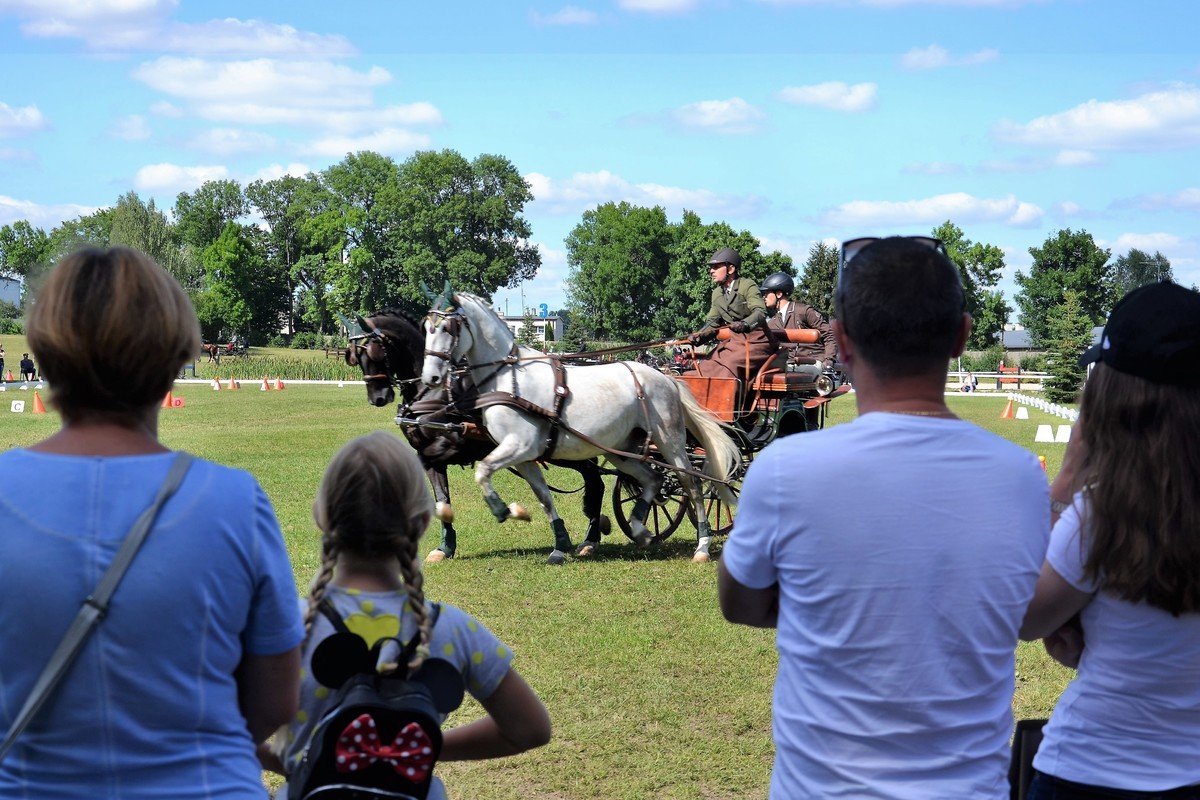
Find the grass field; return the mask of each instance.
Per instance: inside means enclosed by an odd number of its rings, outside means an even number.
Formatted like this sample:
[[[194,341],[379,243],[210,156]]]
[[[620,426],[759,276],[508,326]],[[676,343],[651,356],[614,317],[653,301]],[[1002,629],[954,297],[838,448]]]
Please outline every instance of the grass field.
[[[459,557],[427,568],[427,595],[462,606],[479,617],[516,651],[516,665],[549,706],[555,727],[553,743],[537,751],[502,761],[445,764],[439,767],[454,797],[513,798],[736,798],[765,796],[773,754],[770,732],[770,701],[776,663],[772,632],[727,625],[716,607],[714,565],[691,564],[692,529],[687,525],[661,549],[638,551],[615,530],[597,560],[554,568],[543,565],[552,537],[543,517],[536,513],[533,524],[493,523],[467,470],[451,472],[459,534]],[[196,384],[176,387],[186,406],[161,413],[160,434],[166,445],[253,472],[274,502],[296,570],[297,587],[303,589],[318,565],[318,537],[309,512],[321,471],[345,440],[378,428],[392,429],[393,410],[368,407],[362,387],[289,387],[281,392],[211,390]],[[1046,457],[1051,476],[1058,469],[1065,445],[1033,443],[1037,424],[1061,422],[1031,409],[1029,421],[1000,420],[1002,397],[949,397],[954,412]],[[1019,646],[1014,710],[1018,717],[1046,716],[1072,673],[1050,662],[1038,645]],[[9,414],[7,399],[31,399],[31,392],[11,389],[0,397],[0,447],[29,445],[57,430],[57,415]],[[506,473],[496,483],[503,497],[538,508],[527,487]],[[585,527],[577,500],[562,497],[559,507],[577,540]],[[830,424],[843,423],[855,415],[852,396],[834,402]],[[554,473],[552,483],[569,489],[580,485],[574,473]],[[448,724],[478,716],[480,708],[469,700]],[[423,551],[437,544],[431,533]]]

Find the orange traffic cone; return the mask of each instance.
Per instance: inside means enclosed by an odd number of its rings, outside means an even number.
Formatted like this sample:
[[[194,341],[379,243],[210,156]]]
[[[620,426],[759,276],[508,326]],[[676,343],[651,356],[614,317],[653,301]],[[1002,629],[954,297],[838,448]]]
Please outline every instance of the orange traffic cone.
[[[271,387],[268,383],[267,378],[264,376],[262,379],[260,387],[260,391],[269,391]]]
[[[1001,419],[1013,419],[1014,415],[1013,402],[1011,398],[1010,398],[1007,403],[1005,408],[1000,416]]]
[[[39,393],[35,390],[33,400],[33,414],[43,414],[47,413],[44,405]]]
[[[161,404],[161,408],[168,409],[173,407],[173,397],[171,392],[169,391],[165,396]]]
[[[213,378],[211,384],[211,386],[214,391],[220,391],[222,387],[220,383],[219,378]]]
[[[282,390],[285,388],[283,383],[280,378],[276,378],[275,385],[275,390]]]
[[[227,388],[231,390],[235,390],[240,388],[240,384],[231,376],[228,381],[228,385]]]
[[[6,375],[5,380],[8,382],[14,382],[14,376],[11,370],[9,370]]]

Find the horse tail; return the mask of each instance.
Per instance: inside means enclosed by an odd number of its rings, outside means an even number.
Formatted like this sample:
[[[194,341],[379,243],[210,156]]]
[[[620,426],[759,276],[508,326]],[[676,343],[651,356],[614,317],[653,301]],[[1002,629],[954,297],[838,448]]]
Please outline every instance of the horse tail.
[[[733,439],[725,431],[721,423],[699,404],[686,385],[676,381],[687,430],[699,441],[705,452],[704,472],[717,481],[729,481],[740,461],[740,453]],[[736,499],[723,483],[713,483],[719,495],[729,506],[736,506]]]

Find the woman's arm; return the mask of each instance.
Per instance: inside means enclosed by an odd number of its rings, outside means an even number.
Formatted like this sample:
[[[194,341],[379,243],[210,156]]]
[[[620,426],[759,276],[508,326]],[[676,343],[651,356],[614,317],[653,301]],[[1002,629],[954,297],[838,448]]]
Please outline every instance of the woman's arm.
[[[300,646],[281,654],[265,656],[246,654],[236,674],[240,707],[256,745],[264,741],[282,725],[292,720],[298,709],[301,664]]]
[[[442,753],[440,759],[444,761],[496,758],[514,755],[546,744],[551,738],[551,722],[548,712],[538,697],[515,669],[510,669],[494,692],[487,698],[480,701],[489,716],[444,732]]]
[[[1054,633],[1085,607],[1092,598],[1091,594],[1076,589],[1057,573],[1049,563],[1045,561],[1036,584],[1034,596],[1026,612],[1019,633],[1021,639],[1027,641],[1044,638]]]

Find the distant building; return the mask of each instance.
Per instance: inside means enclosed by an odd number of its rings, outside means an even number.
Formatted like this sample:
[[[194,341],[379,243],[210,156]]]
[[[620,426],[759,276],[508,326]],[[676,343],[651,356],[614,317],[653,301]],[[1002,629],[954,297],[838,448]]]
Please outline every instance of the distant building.
[[[545,317],[534,317],[533,322],[535,330],[534,339],[539,342],[561,341],[564,333],[564,322],[558,317],[553,315]],[[503,320],[515,336],[519,336],[520,332],[526,321],[523,316],[513,316],[501,315]]]
[[[1020,325],[1008,324],[997,335],[997,339],[1005,351],[1029,352],[1035,349],[1032,344],[1030,332]],[[1092,328],[1092,344],[1099,343],[1103,330],[1103,326],[1097,326]]]
[[[14,279],[0,277],[0,300],[18,306],[20,305],[21,295],[21,281]]]

